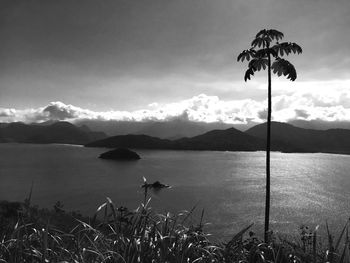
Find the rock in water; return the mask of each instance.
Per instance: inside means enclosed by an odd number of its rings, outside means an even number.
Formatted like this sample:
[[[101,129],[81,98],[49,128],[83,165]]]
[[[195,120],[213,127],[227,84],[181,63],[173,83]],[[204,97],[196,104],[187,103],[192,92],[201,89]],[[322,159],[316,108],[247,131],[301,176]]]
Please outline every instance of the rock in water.
[[[135,152],[128,149],[123,148],[120,148],[113,150],[103,153],[98,157],[103,159],[118,160],[126,161],[133,160],[137,160],[141,159],[139,155]]]
[[[169,188],[170,187],[169,185],[165,185],[165,184],[158,182],[160,181],[155,181],[152,185],[151,183],[152,187],[152,188],[157,189],[165,188]]]

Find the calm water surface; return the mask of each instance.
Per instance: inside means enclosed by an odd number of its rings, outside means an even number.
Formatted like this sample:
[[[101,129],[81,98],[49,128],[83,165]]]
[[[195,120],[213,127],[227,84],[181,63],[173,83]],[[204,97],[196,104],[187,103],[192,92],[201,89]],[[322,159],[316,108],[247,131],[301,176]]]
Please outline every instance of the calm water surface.
[[[67,210],[78,210],[85,214],[93,213],[98,206],[104,202],[106,196],[112,198],[117,206],[123,205],[135,209],[144,197],[140,188],[143,175],[151,182],[158,180],[173,187],[156,194],[152,194],[152,205],[158,212],[188,210],[197,204],[198,214],[204,207],[206,221],[212,223],[208,227],[208,231],[228,237],[253,221],[257,232],[263,228],[265,171],[265,152],[221,152],[199,151],[170,151],[136,150],[143,157],[139,162],[123,163],[98,159],[98,155],[106,150],[102,148],[86,148],[77,146],[59,145],[0,144],[0,199],[23,201],[28,194],[32,181],[34,185],[32,201],[40,206],[51,207],[59,199]],[[339,228],[350,215],[350,156],[325,154],[296,154],[272,153],[272,186],[272,206],[271,211],[272,227],[277,233],[296,232],[301,224],[313,225],[324,224],[326,220],[335,228]]]

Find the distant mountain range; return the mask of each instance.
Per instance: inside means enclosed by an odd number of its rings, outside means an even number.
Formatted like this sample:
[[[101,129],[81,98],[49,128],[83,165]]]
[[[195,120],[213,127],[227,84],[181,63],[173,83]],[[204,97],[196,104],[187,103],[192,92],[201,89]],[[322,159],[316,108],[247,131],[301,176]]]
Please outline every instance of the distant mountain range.
[[[173,145],[174,143],[173,149],[193,150],[206,150],[229,151],[250,151],[263,150],[265,146],[265,142],[264,140],[250,135],[238,130],[234,128],[230,128],[225,130],[215,130],[208,132],[204,134],[189,138],[184,138],[172,141]]]
[[[266,144],[266,123],[257,125],[244,132],[240,131],[234,128],[230,128],[225,130],[214,130],[194,137],[171,140],[162,139],[145,135],[123,135],[115,136],[93,142],[86,145],[88,147],[98,147],[115,148],[120,147],[148,149],[163,149],[186,150],[207,150],[230,151],[252,151],[265,150]],[[272,122],[272,150],[286,152],[314,152],[341,153],[350,154],[350,130],[342,129],[316,130],[299,128],[285,123]]]
[[[287,123],[294,126],[306,129],[322,130],[335,129],[350,129],[350,122],[348,121],[331,121],[313,120],[309,121],[303,120],[292,120]]]
[[[249,135],[234,128],[224,130],[214,130],[201,135],[189,138],[185,138],[174,140],[162,139],[145,135],[123,135],[115,136],[93,142],[86,145],[88,147],[97,147],[116,148],[120,147],[148,149],[162,149],[185,150],[203,150],[234,151],[249,151],[264,150],[264,140]]]
[[[350,130],[346,129],[337,129],[319,130],[299,128],[286,123],[272,122],[271,137],[272,145],[274,145],[275,149],[279,147],[283,148],[287,151],[302,152],[317,152],[340,153],[350,154]],[[266,138],[266,123],[252,127],[245,132],[248,134],[262,139]]]
[[[75,144],[79,144],[83,145],[92,141],[101,139],[107,136],[102,132],[94,132],[90,130],[87,126],[78,127],[68,122],[59,122],[39,124],[26,124],[19,122],[14,123],[0,123],[0,142],[8,142],[31,143],[54,143]]]
[[[131,121],[111,121],[89,120],[81,120],[75,123],[75,124],[80,126],[84,125],[88,126],[91,130],[101,131],[105,132],[109,136],[119,135],[136,134],[143,135],[147,135],[164,139],[177,139],[185,137],[191,137],[202,134],[209,131],[217,129],[227,129],[233,126],[232,125],[218,122],[213,123],[197,122],[187,121],[189,120],[174,119],[176,120],[164,121],[166,122],[154,121],[141,122]]]
[[[230,128],[234,128],[241,131],[245,131],[259,124],[251,121],[246,124],[228,124],[220,122],[208,123],[191,121],[187,119],[176,118],[168,121],[151,121],[153,120],[139,122],[135,121],[118,121],[112,120],[108,121],[104,120],[80,120],[75,122],[76,126],[81,126],[85,125],[94,131],[100,131],[104,132],[109,136],[133,134],[143,135],[147,135],[164,139],[169,139],[173,140],[185,137],[191,137],[203,134],[213,130],[222,130]],[[350,122],[346,122],[334,121],[330,122],[318,120],[309,121],[299,120],[295,120],[288,123],[294,126],[307,129],[324,130],[337,128],[350,129]],[[52,120],[44,124],[52,124]]]
[[[0,142],[41,143],[53,143],[82,144],[88,147],[125,148],[189,150],[207,150],[230,151],[250,151],[265,150],[266,144],[266,123],[257,125],[244,132],[234,128],[210,130],[199,135],[173,139],[168,139],[160,138],[143,134],[130,134],[107,137],[105,133],[92,131],[85,125],[79,127],[68,122],[50,122],[38,124],[10,123],[0,123]],[[271,142],[273,151],[292,152],[316,152],[339,153],[350,154],[350,129],[336,129],[320,130],[299,128],[289,124],[276,122],[272,122],[272,138]],[[171,126],[176,130],[175,121],[170,126],[154,123],[153,127],[161,127],[159,130],[155,128],[155,131],[159,133],[162,129],[167,130]],[[191,129],[190,133],[193,133],[195,129]],[[150,130],[151,125],[146,128]],[[200,127],[200,125],[191,127]]]

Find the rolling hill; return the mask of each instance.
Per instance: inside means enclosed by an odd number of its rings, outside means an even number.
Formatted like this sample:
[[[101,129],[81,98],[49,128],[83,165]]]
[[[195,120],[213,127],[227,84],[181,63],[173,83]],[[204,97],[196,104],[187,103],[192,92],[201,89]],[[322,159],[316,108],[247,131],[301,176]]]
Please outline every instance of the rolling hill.
[[[147,135],[118,135],[114,136],[92,142],[85,145],[87,147],[95,147],[116,148],[125,148],[148,149],[170,149],[172,141],[149,136]]]
[[[257,138],[233,128],[230,128],[225,130],[214,130],[201,135],[189,138],[184,138],[177,140],[173,141],[175,148],[187,150],[206,150],[229,151],[250,151],[263,150],[265,144],[263,139]]]
[[[202,150],[233,151],[250,151],[263,150],[264,146],[264,140],[251,136],[234,128],[230,128],[225,130],[214,130],[194,137],[171,140],[161,139],[145,135],[122,135],[110,137],[105,139],[93,142],[86,145],[88,147],[97,147],[116,148],[121,147],[145,149],[162,149],[185,150]]]
[[[189,120],[173,119],[175,120],[163,121],[147,121],[143,122],[131,121],[111,121],[89,120],[82,120],[75,123],[80,126],[85,125],[94,130],[102,131],[110,136],[134,134],[137,135],[146,135],[163,139],[177,139],[185,137],[191,137],[202,134],[209,131],[216,129],[226,129],[232,127],[232,125],[219,122],[211,123],[199,122],[187,121]]]
[[[245,132],[232,128],[221,130],[213,130],[197,136],[172,140],[162,139],[145,135],[123,135],[115,136],[93,142],[86,145],[88,147],[99,147],[116,148],[120,147],[148,149],[196,150],[236,151],[254,151],[265,150],[266,144],[266,123],[254,126]],[[285,152],[314,152],[337,153],[350,153],[350,130],[344,129],[339,129],[319,130],[299,128],[286,123],[272,122],[272,133],[271,150]]]
[[[280,150],[287,150],[298,152],[317,152],[340,153],[350,153],[350,130],[344,129],[337,129],[319,130],[299,128],[289,124],[276,122],[272,122],[271,131],[271,141],[275,149],[281,146]],[[263,139],[266,137],[266,123],[264,123],[253,127],[246,131],[247,134]]]

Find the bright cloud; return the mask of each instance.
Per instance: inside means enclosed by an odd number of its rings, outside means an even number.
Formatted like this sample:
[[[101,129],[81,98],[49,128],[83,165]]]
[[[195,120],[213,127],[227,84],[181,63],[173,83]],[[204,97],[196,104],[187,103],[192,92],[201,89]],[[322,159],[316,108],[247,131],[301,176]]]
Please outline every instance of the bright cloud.
[[[266,100],[260,101],[250,99],[236,100],[223,100],[216,96],[210,96],[203,94],[188,99],[166,104],[162,104],[155,102],[148,105],[145,109],[134,111],[108,111],[100,112],[82,108],[60,102],[52,102],[43,107],[32,109],[26,109],[20,110],[16,109],[0,108],[0,121],[7,122],[18,121],[27,122],[39,122],[51,120],[60,120],[75,121],[84,119],[103,120],[136,121],[165,121],[175,119],[180,119],[192,121],[211,122],[221,122],[233,124],[244,124],[252,122],[264,122],[266,119]],[[334,121],[350,121],[350,91],[348,90],[335,87],[331,92],[321,88],[319,90],[301,89],[273,97],[273,120],[285,122],[293,120],[305,120],[309,121],[313,120]]]

